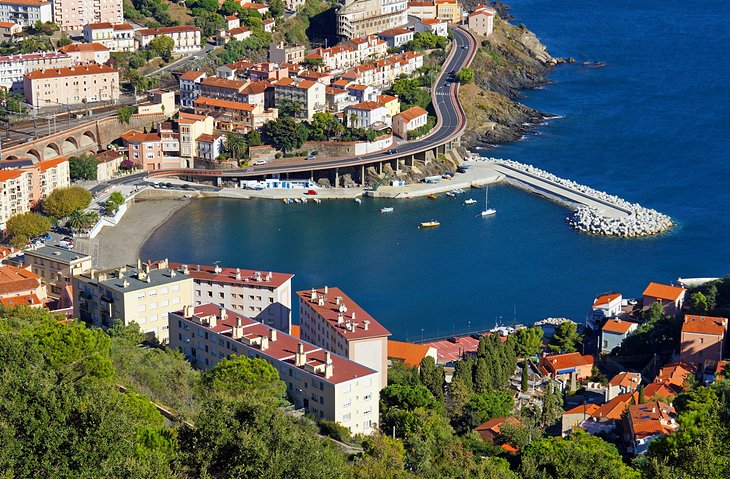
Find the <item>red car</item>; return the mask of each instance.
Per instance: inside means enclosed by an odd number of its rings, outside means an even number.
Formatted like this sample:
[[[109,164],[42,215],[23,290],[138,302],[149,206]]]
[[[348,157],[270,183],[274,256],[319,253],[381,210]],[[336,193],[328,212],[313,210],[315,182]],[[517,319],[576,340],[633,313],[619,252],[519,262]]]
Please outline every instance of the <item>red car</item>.
[[[317,192],[314,190],[311,189],[309,190],[304,194],[309,195],[317,195]]]

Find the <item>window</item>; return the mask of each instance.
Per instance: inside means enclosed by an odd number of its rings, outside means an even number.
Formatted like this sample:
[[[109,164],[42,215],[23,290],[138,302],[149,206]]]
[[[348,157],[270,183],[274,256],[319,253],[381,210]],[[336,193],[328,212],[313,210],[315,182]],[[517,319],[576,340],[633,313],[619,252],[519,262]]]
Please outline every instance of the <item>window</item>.
[[[145,310],[145,306],[143,303],[142,305],[138,305],[137,311],[140,312],[144,312]]]
[[[172,304],[179,304],[180,302],[180,298],[178,297],[174,297],[172,300]]]
[[[351,418],[351,414],[349,413],[342,415],[342,421],[345,422],[350,420]]]
[[[178,285],[173,285],[172,287],[172,291],[174,292],[178,292],[180,290],[180,286]]]
[[[372,395],[370,393],[366,393],[363,397],[363,400],[367,401],[371,399]]]

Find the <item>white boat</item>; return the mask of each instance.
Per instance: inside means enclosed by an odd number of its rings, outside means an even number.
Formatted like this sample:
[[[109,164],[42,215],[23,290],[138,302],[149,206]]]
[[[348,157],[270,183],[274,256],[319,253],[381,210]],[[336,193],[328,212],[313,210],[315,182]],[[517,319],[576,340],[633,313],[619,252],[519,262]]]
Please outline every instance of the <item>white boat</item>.
[[[496,209],[489,208],[488,205],[488,191],[489,189],[488,184],[485,189],[485,210],[482,211],[481,214],[482,217],[490,216],[496,214]]]
[[[307,198],[303,198],[301,199],[303,203],[307,203],[308,202]]]
[[[363,201],[359,198],[355,198],[355,202],[359,204],[360,203]]]
[[[321,201],[319,198],[313,198],[312,200],[316,203],[318,204],[322,202]]]
[[[293,200],[297,203],[301,203],[302,202],[300,198],[296,198]]]
[[[394,208],[392,207],[384,207],[380,209],[381,213],[389,213],[394,211]]]
[[[471,198],[464,201],[465,206],[466,205],[470,205],[475,204],[478,202],[474,199]]]

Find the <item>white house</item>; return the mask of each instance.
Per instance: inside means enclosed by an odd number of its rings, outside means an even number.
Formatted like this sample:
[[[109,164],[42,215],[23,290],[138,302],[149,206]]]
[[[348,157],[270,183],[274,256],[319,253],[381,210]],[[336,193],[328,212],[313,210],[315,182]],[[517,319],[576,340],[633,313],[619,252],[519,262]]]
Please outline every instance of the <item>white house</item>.
[[[430,32],[436,35],[446,37],[448,36],[448,24],[445,20],[433,19],[424,19],[426,20],[421,20],[415,24],[415,30],[417,33]]]
[[[428,116],[428,112],[420,106],[414,106],[398,114],[393,117],[392,126],[393,133],[405,139],[408,137],[408,132],[413,131],[427,124]]]
[[[392,117],[388,114],[388,110],[378,102],[370,101],[367,101],[348,106],[344,109],[344,113],[346,120],[348,126],[352,128],[367,128],[382,129],[391,125]]]
[[[603,321],[603,319],[616,317],[621,313],[622,299],[622,295],[617,293],[610,294],[604,294],[599,296],[594,300],[592,308],[586,317],[586,326],[593,329],[598,329]]]

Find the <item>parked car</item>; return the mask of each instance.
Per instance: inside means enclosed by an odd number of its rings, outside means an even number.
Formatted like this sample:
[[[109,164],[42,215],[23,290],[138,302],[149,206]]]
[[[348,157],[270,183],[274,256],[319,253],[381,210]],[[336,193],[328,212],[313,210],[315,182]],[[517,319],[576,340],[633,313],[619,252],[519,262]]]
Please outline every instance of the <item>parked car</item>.
[[[396,149],[389,149],[387,152],[387,154],[395,154],[399,151]]]
[[[310,189],[304,193],[307,195],[309,195],[313,196],[318,194],[315,190],[311,189]]]
[[[266,160],[259,160],[255,162],[254,161],[254,166],[257,166],[266,164]]]
[[[481,333],[472,333],[470,336],[474,339],[479,340],[481,339],[482,335]]]
[[[311,154],[306,157],[306,160],[313,161],[311,160],[316,160],[316,155],[312,154]]]
[[[455,344],[460,342],[460,338],[454,336],[449,338],[448,337],[448,341]]]
[[[74,248],[74,244],[73,241],[70,241],[62,240],[59,242],[59,246],[63,248],[69,249],[69,250]]]

